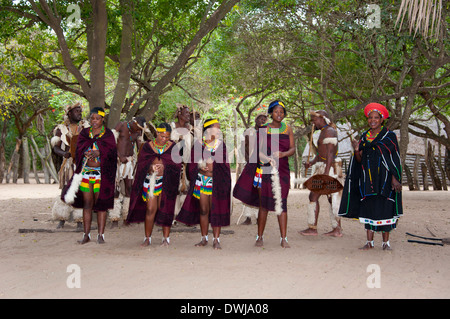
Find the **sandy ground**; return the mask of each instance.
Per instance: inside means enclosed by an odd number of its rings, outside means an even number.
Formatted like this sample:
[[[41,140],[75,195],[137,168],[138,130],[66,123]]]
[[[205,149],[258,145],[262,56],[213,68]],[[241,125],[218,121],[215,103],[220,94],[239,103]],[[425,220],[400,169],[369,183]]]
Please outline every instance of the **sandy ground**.
[[[154,230],[152,247],[140,248],[144,232],[142,224],[112,229],[108,226],[105,234],[106,244],[101,246],[94,241],[85,245],[76,244],[83,234],[75,231],[75,224],[67,223],[63,231],[48,233],[43,232],[19,233],[19,229],[44,229],[55,230],[57,222],[51,220],[51,206],[60,189],[55,185],[19,184],[0,184],[0,298],[46,298],[124,298],[239,299],[243,298],[296,299],[325,298],[430,298],[437,299],[450,297],[450,247],[422,245],[407,242],[406,232],[427,236],[450,237],[450,193],[445,191],[412,192],[404,190],[404,216],[391,236],[392,251],[382,251],[380,234],[375,237],[375,249],[368,251],[357,250],[365,243],[365,233],[358,221],[344,219],[342,223],[344,234],[343,238],[331,238],[321,235],[331,229],[325,199],[321,198],[322,210],[319,219],[319,236],[306,238],[297,232],[307,227],[306,216],[307,192],[303,190],[291,190],[288,202],[288,238],[291,249],[282,249],[279,245],[278,223],[275,215],[270,215],[267,224],[264,249],[254,247],[256,225],[235,225],[243,208],[235,199],[231,226],[223,229],[232,232],[221,236],[222,251],[213,251],[212,245],[202,248],[193,246],[200,238],[199,232],[185,232],[186,226],[176,226],[171,235],[171,247],[159,247],[162,234],[159,227]],[[72,287],[79,283],[80,287]]]

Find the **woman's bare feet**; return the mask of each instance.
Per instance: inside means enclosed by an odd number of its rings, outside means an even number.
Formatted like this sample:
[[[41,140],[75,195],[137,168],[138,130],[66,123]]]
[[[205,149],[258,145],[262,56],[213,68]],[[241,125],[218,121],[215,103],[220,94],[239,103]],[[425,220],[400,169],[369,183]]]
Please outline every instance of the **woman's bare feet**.
[[[373,241],[367,241],[365,245],[362,247],[358,249],[363,250],[367,250],[372,249],[374,248],[374,244]]]
[[[208,244],[208,240],[206,236],[202,236],[202,238],[200,242],[194,245],[197,247],[203,247],[207,245]]]
[[[256,238],[255,247],[263,247],[264,245],[263,241],[263,237],[261,236],[257,236]]]
[[[142,247],[146,247],[150,245],[151,243],[151,237],[145,237],[143,242],[142,242],[140,246]]]
[[[97,239],[97,243],[100,244],[104,244],[105,242],[104,238],[104,234],[98,234]]]
[[[167,238],[163,238],[161,245],[161,246],[168,247],[170,244],[170,240],[168,236]]]
[[[221,247],[219,238],[214,238],[213,241],[213,249],[217,250],[221,250],[222,249]]]
[[[79,240],[78,243],[80,244],[84,244],[89,242],[90,240],[90,234],[84,234],[82,240]]]
[[[284,248],[290,248],[290,245],[288,244],[287,237],[283,238],[281,238],[280,243],[281,247]]]

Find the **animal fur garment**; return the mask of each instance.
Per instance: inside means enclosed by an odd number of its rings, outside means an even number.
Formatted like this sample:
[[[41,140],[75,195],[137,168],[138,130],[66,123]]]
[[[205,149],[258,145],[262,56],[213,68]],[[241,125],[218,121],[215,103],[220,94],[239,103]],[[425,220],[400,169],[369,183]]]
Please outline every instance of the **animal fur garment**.
[[[304,185],[303,184],[309,179],[306,177],[298,177],[300,178],[295,178],[293,182],[294,182],[294,184]]]
[[[309,202],[308,206],[307,207],[307,220],[309,227],[314,226],[316,222],[315,212],[316,210],[317,203],[315,202]]]
[[[334,229],[338,226],[338,222],[340,218],[338,215],[340,204],[342,197],[342,192],[338,192],[331,194],[331,203],[329,209],[329,214],[332,228]]]
[[[244,204],[243,207],[243,216],[248,217],[253,217],[258,218],[259,209],[254,207],[249,206]]]
[[[124,221],[125,219],[126,221],[128,213],[130,204],[130,197],[126,197],[126,195],[123,199],[121,207],[121,213]]]
[[[201,158],[198,162],[198,168],[201,169],[207,168],[206,167],[206,161],[205,161],[202,159]]]
[[[272,190],[274,195],[275,203],[275,211],[277,215],[279,215],[283,212],[282,205],[281,187],[280,180],[278,170],[277,171],[276,167],[272,167],[272,172],[271,176],[272,184]]]
[[[73,208],[69,205],[63,202],[59,196],[55,199],[52,209],[52,219],[55,220],[69,220],[71,212],[72,212]]]
[[[125,163],[118,163],[119,167],[118,171],[119,175],[119,179],[123,179],[127,178],[129,179],[133,179],[134,165],[132,156],[128,156],[130,157],[127,157],[127,162]]]
[[[58,171],[59,185],[60,189],[64,188],[64,187],[73,175],[74,169],[73,159],[74,158],[70,157],[68,158],[64,158],[64,159],[61,165],[59,172]]]
[[[148,192],[151,199],[152,198],[154,197],[154,192],[156,181],[156,172],[154,172],[151,174],[149,186]]]
[[[64,201],[68,204],[73,204],[75,201],[77,191],[78,191],[82,181],[82,174],[80,171],[80,173],[73,175],[73,178],[69,188],[64,196]]]
[[[325,138],[323,141],[323,144],[330,144],[337,145],[338,141],[339,140],[335,137],[327,137],[329,138]]]
[[[83,209],[78,208],[74,208],[72,213],[72,217],[74,222],[82,222],[83,220]]]
[[[120,134],[117,130],[113,129],[111,129],[112,132],[114,136],[116,142],[117,144],[118,138]]]
[[[56,144],[60,142],[61,140],[62,139],[58,136],[53,136],[50,141],[51,147],[54,148]]]
[[[336,158],[335,161],[330,168],[329,173],[328,175],[336,179],[343,185],[345,181],[345,177],[343,173],[342,166],[342,161],[340,158]],[[311,169],[312,170],[311,175],[317,175],[324,174],[326,166],[326,163],[322,162],[317,162],[319,163],[314,164]]]
[[[121,218],[122,199],[122,198],[119,197],[114,199],[114,208],[108,210],[109,217],[111,221],[119,221]]]

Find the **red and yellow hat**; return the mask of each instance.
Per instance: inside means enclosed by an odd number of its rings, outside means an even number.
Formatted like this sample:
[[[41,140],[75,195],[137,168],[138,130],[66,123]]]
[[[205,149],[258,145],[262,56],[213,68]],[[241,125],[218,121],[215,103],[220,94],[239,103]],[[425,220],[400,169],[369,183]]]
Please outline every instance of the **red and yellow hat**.
[[[389,113],[387,109],[384,105],[377,103],[370,103],[365,107],[364,112],[365,116],[368,117],[371,112],[374,111],[378,112],[382,117],[384,119],[388,119],[389,117]]]

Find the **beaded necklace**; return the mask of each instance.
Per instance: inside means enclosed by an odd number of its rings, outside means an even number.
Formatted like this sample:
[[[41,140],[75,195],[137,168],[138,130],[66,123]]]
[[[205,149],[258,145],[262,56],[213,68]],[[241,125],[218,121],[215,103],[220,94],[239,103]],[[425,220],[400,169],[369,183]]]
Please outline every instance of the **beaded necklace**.
[[[102,124],[102,127],[100,132],[98,135],[94,136],[92,127],[90,127],[89,132],[89,136],[90,138],[94,138],[96,140],[102,137],[105,133],[105,128]],[[92,146],[88,148],[88,152],[90,150],[96,151],[94,150],[99,150],[99,148],[97,144],[97,141],[95,141]],[[99,156],[95,158],[94,157],[94,162],[100,163],[100,156]]]
[[[203,139],[203,143],[206,149],[210,152],[211,152],[211,153],[216,151],[218,146],[218,141],[216,138],[213,143],[215,144],[212,145],[208,144],[205,139],[204,137]]]
[[[268,130],[267,129],[268,134],[285,134],[287,131],[287,125],[283,122],[281,122],[281,124],[280,128],[272,128],[267,124],[265,124]]]
[[[90,127],[89,132],[89,137],[92,138],[98,139],[102,137],[104,135],[105,131],[105,126],[104,128],[103,124],[101,130],[99,134],[95,136],[93,134],[93,129],[94,128]]]
[[[153,139],[153,144],[159,154],[163,154],[165,151],[167,147],[168,143],[167,141],[164,145],[161,145],[163,146],[157,144],[156,142],[156,138]]]
[[[129,131],[129,136],[131,142],[132,140],[132,132],[129,122],[127,122],[127,127]]]
[[[374,135],[370,129],[366,134],[366,140],[370,143],[374,140],[383,129],[383,127],[382,125],[380,132],[379,132],[375,134]]]

